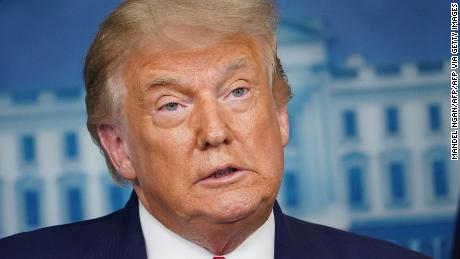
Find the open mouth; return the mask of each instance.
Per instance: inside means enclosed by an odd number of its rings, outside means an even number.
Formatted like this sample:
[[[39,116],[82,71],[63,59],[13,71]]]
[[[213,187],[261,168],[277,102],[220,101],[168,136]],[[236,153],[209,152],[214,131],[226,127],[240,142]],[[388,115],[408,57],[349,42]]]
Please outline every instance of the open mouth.
[[[212,168],[205,177],[198,181],[208,187],[218,188],[233,184],[234,184],[245,179],[248,172],[247,170],[239,167],[233,164],[225,164],[227,165]]]
[[[238,171],[238,169],[236,168],[230,167],[226,167],[228,168],[216,170],[213,174],[212,174],[207,178],[221,178],[232,174]]]

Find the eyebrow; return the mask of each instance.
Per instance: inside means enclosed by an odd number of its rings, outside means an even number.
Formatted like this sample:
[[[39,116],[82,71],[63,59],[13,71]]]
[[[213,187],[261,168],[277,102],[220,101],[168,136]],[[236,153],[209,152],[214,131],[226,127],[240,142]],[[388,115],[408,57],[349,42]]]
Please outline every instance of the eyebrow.
[[[222,68],[223,73],[221,73],[221,78],[226,78],[231,73],[238,70],[242,69],[246,69],[255,70],[256,66],[254,62],[246,56],[242,56],[232,60],[225,65],[223,69]],[[155,88],[167,85],[181,85],[177,82],[181,81],[180,76],[176,75],[172,76],[168,75],[158,75],[153,78],[146,83],[143,88],[145,92]]]
[[[157,76],[150,80],[143,86],[144,91],[148,91],[151,89],[161,86],[173,84],[175,84],[180,80],[176,77],[168,76]]]

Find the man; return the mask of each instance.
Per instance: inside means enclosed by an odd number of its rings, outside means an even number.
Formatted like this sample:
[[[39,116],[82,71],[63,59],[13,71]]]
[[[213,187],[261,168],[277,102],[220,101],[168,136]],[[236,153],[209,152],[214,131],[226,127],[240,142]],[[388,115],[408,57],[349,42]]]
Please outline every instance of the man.
[[[103,23],[88,53],[85,66],[86,99],[89,132],[104,154],[114,180],[120,183],[127,182],[133,186],[134,193],[124,209],[102,218],[15,235],[0,242],[1,258],[214,258],[240,259],[251,258],[423,258],[423,256],[391,244],[304,222],[284,215],[275,201],[281,183],[283,168],[283,148],[288,142],[289,129],[287,107],[291,94],[276,53],[275,31],[277,18],[271,3],[264,0],[210,1],[132,0],[123,2]]]

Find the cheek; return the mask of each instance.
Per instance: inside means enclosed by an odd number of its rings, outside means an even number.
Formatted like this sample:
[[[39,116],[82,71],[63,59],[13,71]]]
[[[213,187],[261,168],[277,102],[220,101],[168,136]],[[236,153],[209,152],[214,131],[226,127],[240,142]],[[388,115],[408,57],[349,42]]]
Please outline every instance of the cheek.
[[[155,138],[156,141],[144,149],[141,163],[139,163],[138,177],[140,187],[147,195],[149,199],[154,199],[150,205],[154,207],[158,205],[175,209],[183,207],[184,199],[187,195],[188,186],[191,180],[186,170],[187,162],[189,159],[184,157],[183,152],[179,147],[170,145],[174,140],[165,141],[164,139]]]
[[[264,178],[269,177],[273,179],[265,179],[268,181],[273,181],[275,184],[281,176],[284,160],[283,147],[280,130],[278,124],[278,120],[275,111],[270,108],[269,104],[257,108],[253,112],[245,114],[245,118],[241,120],[243,123],[236,123],[238,128],[235,130],[238,141],[243,147],[243,151],[248,159],[250,159],[249,163],[254,164]]]
[[[263,149],[260,151],[267,149],[280,149],[281,140],[281,136],[279,128],[276,114],[270,106],[261,104],[261,105],[248,114],[245,114],[246,118],[244,118],[245,123],[244,124],[240,130],[244,133],[245,137],[245,141],[253,142],[253,147]]]
[[[137,136],[135,146],[130,148],[136,150],[135,158],[135,169],[141,185],[148,186],[162,192],[173,192],[178,189],[183,188],[187,182],[189,176],[186,172],[187,166],[187,161],[190,161],[190,152],[188,151],[191,144],[191,136],[189,131],[182,129],[161,129],[155,128],[150,120],[142,124],[143,125],[137,132]]]

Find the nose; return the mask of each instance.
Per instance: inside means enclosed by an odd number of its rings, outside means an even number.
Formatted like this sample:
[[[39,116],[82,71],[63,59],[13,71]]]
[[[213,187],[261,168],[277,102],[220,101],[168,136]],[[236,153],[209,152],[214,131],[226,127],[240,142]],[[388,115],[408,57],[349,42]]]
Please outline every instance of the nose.
[[[221,145],[228,145],[233,141],[233,137],[231,131],[226,122],[226,116],[219,105],[217,100],[210,100],[202,103],[199,108],[195,111],[198,118],[199,119],[194,122],[197,123],[197,147],[201,150],[205,150],[214,147],[218,147]]]

